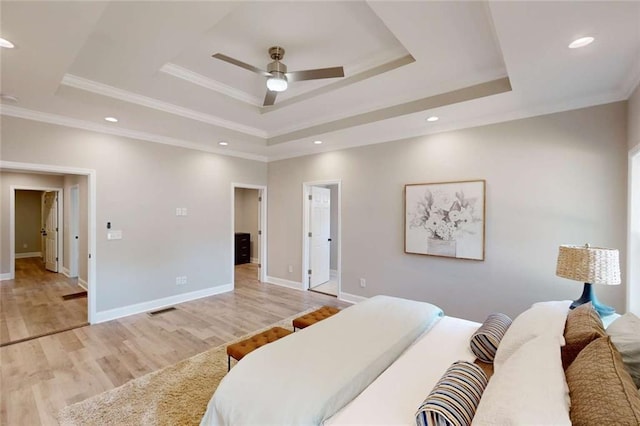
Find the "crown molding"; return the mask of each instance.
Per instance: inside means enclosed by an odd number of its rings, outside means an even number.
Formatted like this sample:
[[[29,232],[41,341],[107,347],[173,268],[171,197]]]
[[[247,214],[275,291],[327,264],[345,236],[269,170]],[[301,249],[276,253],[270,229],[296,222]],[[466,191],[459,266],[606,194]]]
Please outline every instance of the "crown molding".
[[[262,108],[262,100],[246,92],[239,90],[215,80],[209,78],[173,63],[167,63],[160,68],[160,71],[169,75],[217,92],[243,102],[255,106]]]
[[[267,162],[267,157],[265,156],[241,152],[237,151],[204,146],[200,144],[179,139],[133,130],[110,126],[102,125],[82,120],[66,117],[60,115],[36,111],[14,106],[1,104],[0,107],[0,115],[8,116],[74,128],[140,140],[174,146],[228,156],[263,162]]]
[[[199,121],[242,133],[262,138],[267,138],[268,134],[263,130],[248,126],[200,112],[131,92],[83,78],[70,74],[66,74],[63,78],[61,84],[127,102],[158,110],[172,114]]]

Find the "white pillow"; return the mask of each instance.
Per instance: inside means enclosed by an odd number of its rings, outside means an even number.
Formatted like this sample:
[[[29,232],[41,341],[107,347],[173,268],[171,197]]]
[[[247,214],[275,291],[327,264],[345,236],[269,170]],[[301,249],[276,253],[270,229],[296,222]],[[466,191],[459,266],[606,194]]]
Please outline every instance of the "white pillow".
[[[640,319],[632,313],[627,313],[614,321],[606,330],[616,348],[620,353],[625,366],[632,377],[636,386],[640,389]]]
[[[483,394],[471,425],[571,425],[569,410],[569,392],[565,377],[560,354],[560,342],[556,336],[543,335],[526,342],[515,352],[491,378]]]
[[[531,308],[519,315],[513,322],[506,332],[499,345],[494,360],[494,367],[496,371],[500,369],[504,362],[525,343],[534,338],[547,333],[560,339],[561,345],[564,345],[564,330],[566,319],[571,301],[551,301],[549,302],[541,302],[533,304]]]

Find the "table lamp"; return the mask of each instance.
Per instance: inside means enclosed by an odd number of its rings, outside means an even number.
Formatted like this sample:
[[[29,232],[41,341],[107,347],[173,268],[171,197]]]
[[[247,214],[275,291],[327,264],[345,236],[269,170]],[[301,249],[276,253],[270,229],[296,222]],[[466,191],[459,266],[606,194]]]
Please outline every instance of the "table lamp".
[[[617,285],[621,283],[618,250],[606,248],[595,247],[585,244],[584,246],[564,245],[559,246],[556,275],[565,278],[584,282],[584,289],[581,297],[573,302],[570,308],[572,309],[585,303],[591,302],[593,306],[601,317],[613,314],[616,310],[599,302],[592,286],[593,284],[610,285]]]

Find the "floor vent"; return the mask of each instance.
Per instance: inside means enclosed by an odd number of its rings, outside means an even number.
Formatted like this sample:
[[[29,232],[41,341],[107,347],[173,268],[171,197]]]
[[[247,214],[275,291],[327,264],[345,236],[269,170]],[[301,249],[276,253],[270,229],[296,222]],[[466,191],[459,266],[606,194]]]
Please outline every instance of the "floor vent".
[[[81,298],[86,298],[87,296],[87,291],[82,291],[80,292],[63,295],[61,296],[64,301],[69,300]]]
[[[149,317],[150,316],[154,316],[166,313],[167,312],[173,311],[177,309],[174,307],[168,307],[159,310],[148,312]]]

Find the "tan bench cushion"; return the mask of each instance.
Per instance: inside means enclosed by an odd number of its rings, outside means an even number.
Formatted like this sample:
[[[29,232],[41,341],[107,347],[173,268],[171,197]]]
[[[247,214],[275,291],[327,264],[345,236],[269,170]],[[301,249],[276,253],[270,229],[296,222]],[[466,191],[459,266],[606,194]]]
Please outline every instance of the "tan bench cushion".
[[[240,360],[249,353],[258,348],[267,344],[275,341],[292,333],[292,331],[279,327],[274,327],[270,329],[244,340],[228,346],[227,349],[227,354],[237,360]]]
[[[297,318],[293,320],[293,325],[295,328],[302,329],[309,326],[314,324],[319,321],[323,320],[341,311],[337,308],[329,306],[323,306],[317,310]]]

